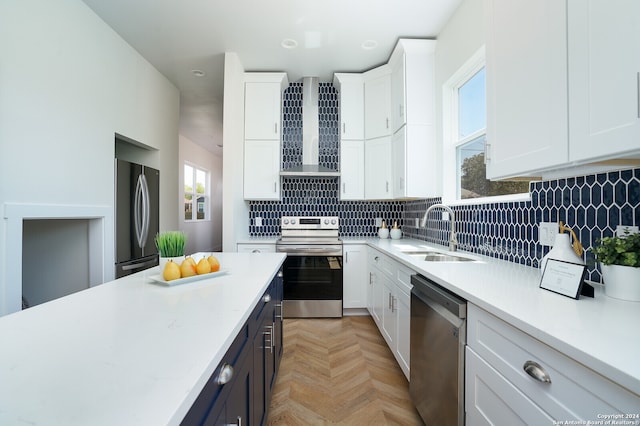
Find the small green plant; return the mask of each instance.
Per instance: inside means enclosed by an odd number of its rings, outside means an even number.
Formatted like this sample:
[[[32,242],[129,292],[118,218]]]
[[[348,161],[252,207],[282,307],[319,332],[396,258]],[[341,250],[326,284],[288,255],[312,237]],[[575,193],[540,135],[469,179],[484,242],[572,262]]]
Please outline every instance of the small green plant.
[[[186,235],[180,231],[167,231],[156,234],[155,243],[161,257],[176,257],[184,255],[184,249],[186,241]]]
[[[596,240],[597,245],[590,250],[595,254],[597,261],[605,265],[618,265],[634,267],[640,267],[640,233],[631,234],[627,231],[623,237],[606,237]]]

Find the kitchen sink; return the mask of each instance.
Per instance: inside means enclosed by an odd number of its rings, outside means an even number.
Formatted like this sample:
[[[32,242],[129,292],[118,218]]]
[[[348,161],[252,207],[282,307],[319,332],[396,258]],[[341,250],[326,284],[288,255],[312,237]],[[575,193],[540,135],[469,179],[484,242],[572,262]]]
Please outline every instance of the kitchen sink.
[[[475,259],[467,257],[461,256],[456,255],[451,253],[445,253],[433,250],[415,250],[411,251],[402,251],[404,254],[420,260],[431,262],[460,262],[475,261]]]

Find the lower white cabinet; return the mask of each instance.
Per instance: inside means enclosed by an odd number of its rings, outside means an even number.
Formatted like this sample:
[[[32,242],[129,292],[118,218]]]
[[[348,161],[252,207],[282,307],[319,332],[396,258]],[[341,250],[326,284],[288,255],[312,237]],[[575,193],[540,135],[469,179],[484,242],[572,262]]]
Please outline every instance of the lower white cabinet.
[[[237,243],[237,251],[240,253],[271,253],[276,251],[275,247],[275,243]]]
[[[368,284],[367,307],[404,374],[409,380],[410,354],[410,294],[411,290],[410,277],[414,272],[388,256],[372,248],[369,248],[368,261]]]
[[[368,283],[367,279],[368,275],[362,274],[367,268],[367,245],[359,245],[343,244],[343,309],[356,308],[367,308],[367,302]]]
[[[466,365],[465,378],[467,424],[550,424],[554,421],[578,420],[583,422],[600,420],[599,415],[637,413],[640,406],[639,397],[536,339],[472,304],[468,304]]]

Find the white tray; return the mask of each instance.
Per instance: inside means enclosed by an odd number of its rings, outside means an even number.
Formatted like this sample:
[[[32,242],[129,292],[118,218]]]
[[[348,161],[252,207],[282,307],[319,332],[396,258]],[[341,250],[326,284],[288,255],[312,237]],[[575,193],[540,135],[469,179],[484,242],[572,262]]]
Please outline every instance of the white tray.
[[[153,283],[168,286],[172,286],[206,279],[218,277],[219,276],[228,273],[228,269],[221,269],[218,271],[206,274],[199,275],[195,275],[190,277],[175,279],[176,280],[167,281],[159,274],[153,275],[148,277]]]

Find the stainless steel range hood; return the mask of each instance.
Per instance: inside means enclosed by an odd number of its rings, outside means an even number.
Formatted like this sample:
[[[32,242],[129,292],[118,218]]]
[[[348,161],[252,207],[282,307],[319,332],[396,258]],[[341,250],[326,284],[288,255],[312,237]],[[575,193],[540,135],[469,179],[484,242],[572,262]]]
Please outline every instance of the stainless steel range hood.
[[[280,171],[280,176],[297,176],[332,177],[340,175],[339,171],[330,169],[326,167],[319,165],[319,110],[318,106],[319,94],[319,81],[317,77],[303,77],[303,103],[302,107],[303,121],[302,160],[302,166],[295,167]]]

